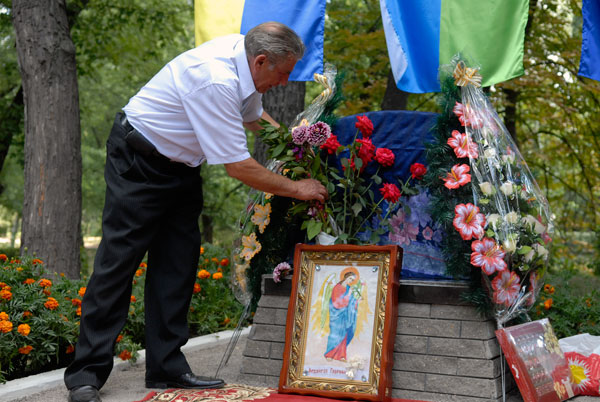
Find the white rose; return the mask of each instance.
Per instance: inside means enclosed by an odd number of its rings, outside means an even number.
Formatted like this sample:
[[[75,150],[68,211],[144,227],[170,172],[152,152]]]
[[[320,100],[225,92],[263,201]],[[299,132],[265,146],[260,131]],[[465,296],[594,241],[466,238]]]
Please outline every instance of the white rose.
[[[485,181],[487,182],[480,183],[479,186],[483,194],[488,195],[488,196],[493,194],[493,188],[491,184],[492,183]]]
[[[513,194],[513,186],[512,182],[505,182],[500,186],[500,190],[507,196]]]
[[[536,219],[534,229],[535,233],[540,234],[544,233],[546,230],[546,226],[542,224],[539,220]]]
[[[532,248],[529,252],[524,255],[524,258],[525,262],[531,262],[533,259],[536,253],[535,249]]]
[[[512,154],[507,154],[502,156],[503,161],[508,164],[513,164],[515,160],[515,154],[510,153]]]
[[[500,218],[501,218],[499,214],[496,214],[495,213],[488,215],[486,218],[489,224],[493,225],[495,227]]]
[[[538,255],[544,259],[545,261],[547,258],[549,253],[547,249],[543,246],[540,244],[535,244],[534,247]]]
[[[517,223],[519,219],[518,215],[515,211],[511,211],[505,215],[505,219],[507,223],[513,224]]]
[[[537,221],[537,219],[531,215],[527,215],[521,218],[522,222],[528,225],[530,228],[534,226]]]
[[[509,237],[503,241],[503,247],[506,252],[511,253],[511,254],[515,252],[517,248],[517,242],[515,238]]]
[[[496,156],[496,152],[495,149],[490,147],[485,150],[484,153],[485,158],[490,159],[495,157]]]

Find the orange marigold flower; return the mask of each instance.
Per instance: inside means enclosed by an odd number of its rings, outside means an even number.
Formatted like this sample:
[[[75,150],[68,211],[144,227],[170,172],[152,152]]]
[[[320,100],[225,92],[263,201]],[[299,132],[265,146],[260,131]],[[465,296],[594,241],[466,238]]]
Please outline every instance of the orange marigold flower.
[[[138,277],[142,276],[144,273],[145,272],[144,269],[140,269],[136,270],[135,276],[136,275]]]
[[[61,271],[60,276],[64,278],[65,276],[66,275],[62,272]]]
[[[585,301],[588,308],[590,308],[592,305],[590,297],[589,299],[588,297]]]
[[[221,266],[225,266],[229,265],[229,259],[227,258],[223,258],[222,260],[221,258],[220,264]]]
[[[28,336],[31,330],[30,326],[27,324],[20,324],[17,329],[18,333],[19,333],[24,336]]]
[[[19,272],[23,271],[23,268],[20,266],[16,268],[16,271]]]
[[[0,289],[3,289],[6,285],[7,287],[7,284],[3,282],[0,282]]]
[[[209,259],[205,258],[207,259],[204,259],[204,262],[205,264],[209,262]]]
[[[70,354],[74,352],[75,351],[75,347],[72,345],[68,345],[70,346],[67,346],[66,350],[66,354]]]
[[[27,318],[32,316],[33,314],[29,311],[24,311],[22,315],[23,318]]]
[[[29,285],[35,283],[35,279],[31,278],[29,278],[23,281],[23,283],[27,285]]]
[[[205,251],[204,247],[201,246],[200,250],[200,254],[203,254]]]
[[[50,296],[51,294],[51,290],[50,292],[49,288],[44,288],[42,292],[43,293],[47,296]]]
[[[220,267],[218,267],[217,270],[217,272],[222,272],[222,268]]]
[[[11,264],[15,263],[13,264],[20,264],[21,262],[21,260],[19,259],[11,259],[10,262]]]
[[[226,317],[222,323],[222,325],[226,325],[232,320],[228,317]]]
[[[203,269],[198,272],[198,278],[203,279],[205,279],[210,278],[211,274],[206,270]]]
[[[81,296],[79,297],[83,297],[86,291],[86,287],[81,287],[78,292],[78,294]]]
[[[43,264],[43,261],[40,259],[36,258],[32,260],[32,264],[35,265],[39,264]]]
[[[547,310],[549,310],[551,307],[553,303],[553,300],[551,298],[547,299],[544,303],[544,308]]]
[[[132,355],[131,354],[128,350],[124,350],[119,354],[119,358],[120,358],[125,361],[131,359]]]
[[[145,262],[141,262],[139,266],[141,268],[147,268],[147,263]]]
[[[544,286],[544,290],[546,293],[553,294],[555,290],[553,286],[549,284],[545,284]]]
[[[7,320],[2,320],[4,321],[0,321],[0,332],[3,333],[7,333],[12,331],[13,327],[13,326],[12,322]]]
[[[9,320],[9,316],[6,312],[2,311],[1,313],[0,311],[0,321],[5,321]]]
[[[7,255],[5,254],[0,254],[0,261],[3,262],[7,261],[8,259]]]
[[[22,347],[18,349],[19,353],[22,354],[26,355],[30,353],[33,348],[32,346],[28,345],[24,346],[26,347]]]
[[[120,336],[119,334],[116,340],[116,343],[122,342],[120,341],[123,339],[123,335],[120,334]]]
[[[52,297],[48,297],[47,301],[44,304],[45,307],[51,310],[56,310],[54,309],[58,308],[59,304],[56,299]]]
[[[195,294],[200,292],[201,290],[201,286],[197,283],[195,283],[194,286],[193,293]]]
[[[76,314],[79,316],[81,316],[81,310],[82,312],[81,307],[82,306],[79,306],[76,311]]]
[[[212,275],[212,277],[213,279],[218,280],[223,278],[223,274],[221,272],[217,272]]]
[[[137,300],[135,296],[136,295],[131,295],[130,300],[132,302],[136,302]]]
[[[71,301],[73,306],[81,306],[82,301],[81,300],[77,298],[73,298]]]
[[[4,289],[0,290],[0,299],[4,299],[4,300],[8,301],[12,299],[12,294],[9,289],[7,291],[5,287]]]
[[[218,258],[214,257],[210,260],[213,262],[218,263],[220,262]]]
[[[53,286],[52,285],[52,282],[50,280],[43,278],[39,280],[39,286],[44,288]]]

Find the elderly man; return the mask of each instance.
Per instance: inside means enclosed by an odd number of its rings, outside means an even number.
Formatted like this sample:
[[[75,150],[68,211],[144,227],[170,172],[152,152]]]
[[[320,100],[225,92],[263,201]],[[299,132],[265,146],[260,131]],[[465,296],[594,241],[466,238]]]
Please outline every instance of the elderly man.
[[[74,360],[64,374],[70,402],[100,402],[99,391],[111,372],[116,338],[126,322],[134,272],[148,251],[148,267],[145,288],[146,358],[146,388],[217,388],[223,386],[223,380],[194,375],[180,349],[188,340],[187,316],[199,257],[200,239],[198,220],[202,207],[201,163],[224,164],[229,175],[258,190],[299,199],[324,201],[328,192],[318,181],[310,179],[293,181],[269,171],[251,158],[247,148],[244,127],[256,132],[260,118],[278,124],[262,109],[261,96],[269,89],[278,85],[285,85],[297,61],[303,56],[304,46],[300,38],[284,24],[269,22],[255,27],[245,35],[230,35],[210,41],[175,58],[156,74],[129,102],[117,116],[107,142],[105,177],[107,185],[103,222],[103,237],[95,258],[94,269],[83,300],[80,333]]]

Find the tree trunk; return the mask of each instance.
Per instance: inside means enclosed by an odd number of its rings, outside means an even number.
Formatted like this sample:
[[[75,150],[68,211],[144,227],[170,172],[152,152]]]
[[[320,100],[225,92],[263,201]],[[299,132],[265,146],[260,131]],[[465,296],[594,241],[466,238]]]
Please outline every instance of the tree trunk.
[[[18,132],[21,128],[21,124],[23,119],[23,87],[20,86],[10,105],[5,109],[0,112],[0,120],[3,124],[0,128],[0,172],[4,165],[14,134]],[[4,191],[4,187],[0,184],[0,194]]]
[[[279,122],[289,126],[295,117],[304,110],[305,86],[305,82],[292,81],[282,88],[281,86],[270,89],[263,97],[263,102],[264,110],[274,119]],[[267,161],[267,146],[256,136],[253,156],[258,162],[264,165]]]
[[[388,75],[386,90],[381,104],[381,110],[406,110],[407,100],[410,93],[402,91],[397,88],[396,84],[391,68],[390,69]]]
[[[80,276],[81,214],[81,176],[82,172],[78,91],[76,71],[75,48],[69,34],[65,0],[12,0],[13,23],[15,30],[19,68],[23,84],[25,111],[25,176],[21,252],[42,259],[49,271],[64,272],[68,277],[75,278]]]

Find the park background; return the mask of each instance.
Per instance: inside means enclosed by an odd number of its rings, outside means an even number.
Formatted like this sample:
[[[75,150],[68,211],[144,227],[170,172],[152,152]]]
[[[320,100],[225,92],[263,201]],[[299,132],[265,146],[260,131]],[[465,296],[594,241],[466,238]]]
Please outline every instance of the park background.
[[[0,220],[1,252],[11,257],[25,252],[43,258],[46,271],[60,273],[73,280],[85,280],[91,272],[94,253],[101,234],[100,222],[104,198],[105,143],[116,112],[171,58],[194,46],[194,8],[191,0],[66,0],[66,19],[61,21],[60,2],[51,2],[56,20],[44,24],[68,25],[69,36],[51,40],[58,30],[39,29],[40,43],[60,43],[75,54],[73,65],[65,63],[62,73],[76,72],[76,81],[62,88],[78,99],[77,109],[66,119],[73,120],[72,131],[35,130],[36,121],[29,122],[29,133],[24,128],[23,86],[16,56],[27,49],[16,44],[15,27],[26,22],[16,6],[24,2],[0,0]],[[593,301],[597,306],[600,277],[600,238],[599,223],[600,167],[600,83],[577,75],[581,50],[582,13],[580,0],[529,0],[529,18],[525,32],[524,75],[485,89],[548,199],[555,218],[548,285],[533,313],[534,318],[550,316],[559,335],[571,335],[596,326],[598,306],[590,317],[589,309]],[[346,76],[342,90],[345,100],[336,113],[341,116],[379,110],[397,109],[438,112],[436,93],[411,94],[397,90],[392,76],[381,19],[379,0],[329,0],[326,7],[324,58]],[[238,219],[246,207],[248,188],[227,176],[222,166],[202,166],[205,194],[204,209],[200,220],[203,242],[212,254],[204,263],[213,263],[212,276],[239,236]],[[314,82],[292,82],[286,87],[272,90],[264,96],[265,109],[281,122],[288,123],[323,89]],[[47,223],[36,217],[40,199],[47,210],[56,210],[64,218]],[[252,135],[247,136],[255,159],[265,162],[266,150]],[[39,121],[57,121],[55,105],[40,105]],[[211,330],[234,325],[230,317],[220,318]],[[38,90],[55,90],[57,82],[37,82]],[[51,179],[69,175],[75,190]],[[59,157],[66,147],[74,150],[69,158]],[[50,53],[38,52],[35,56],[43,58]],[[586,317],[583,328],[580,317]]]

